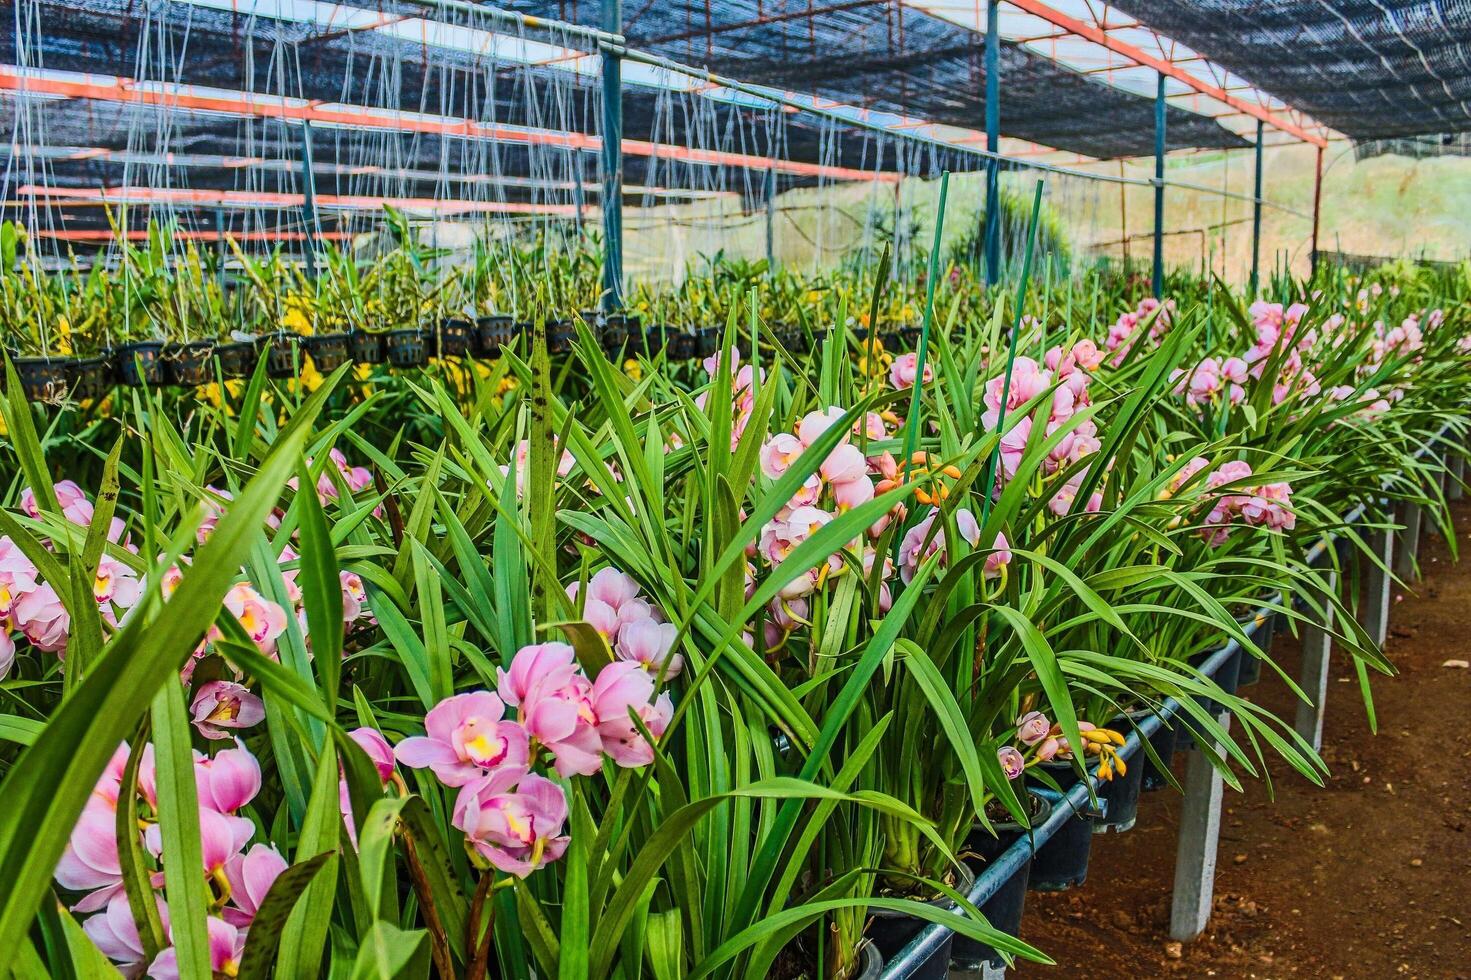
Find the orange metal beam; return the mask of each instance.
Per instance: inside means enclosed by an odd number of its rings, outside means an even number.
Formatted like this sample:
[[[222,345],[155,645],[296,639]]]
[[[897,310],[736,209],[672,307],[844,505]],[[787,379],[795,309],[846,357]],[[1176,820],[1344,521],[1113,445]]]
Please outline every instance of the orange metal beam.
[[[70,188],[24,185],[15,192],[19,196],[101,203],[150,203],[212,207],[298,208],[305,204],[304,195],[287,193],[134,186],[120,187]],[[433,210],[446,213],[494,213],[575,216],[576,208],[571,205],[540,205],[521,202],[492,202],[348,195],[316,194],[313,200],[318,208],[378,209],[386,205],[405,210]]]
[[[261,118],[273,118],[399,132],[414,132],[562,148],[594,153],[601,149],[601,138],[585,134],[481,123],[469,119],[432,117],[373,107],[333,105],[272,97],[258,100],[250,94],[199,90],[187,85],[166,85],[141,89],[133,79],[80,77],[75,79],[31,74],[10,65],[0,65],[0,91],[5,90],[127,104],[137,104]],[[711,165],[722,165],[812,177],[828,177],[836,180],[898,182],[900,174],[783,160],[770,157],[625,139],[622,144],[623,154]]]
[[[1119,40],[1095,25],[1089,24],[1060,12],[1041,0],[1005,0],[1011,5],[1025,12],[1041,18],[1082,38],[1103,46],[1114,52],[1184,83],[1199,92],[1218,100],[1295,137],[1318,147],[1326,147],[1326,139],[1286,120],[1261,105],[1246,101],[1179,69],[1171,62],[1148,53],[1138,47]]]
[[[335,231],[321,231],[308,236],[304,231],[259,231],[228,233],[204,230],[174,230],[169,234],[174,240],[191,241],[220,241],[227,237],[242,242],[252,241],[291,242],[305,241],[309,237],[314,240],[345,241],[353,237],[351,233]],[[84,243],[114,241],[118,236],[110,229],[68,230],[33,228],[27,232],[34,237]],[[129,241],[147,241],[151,232],[144,229],[132,229],[125,234]]]

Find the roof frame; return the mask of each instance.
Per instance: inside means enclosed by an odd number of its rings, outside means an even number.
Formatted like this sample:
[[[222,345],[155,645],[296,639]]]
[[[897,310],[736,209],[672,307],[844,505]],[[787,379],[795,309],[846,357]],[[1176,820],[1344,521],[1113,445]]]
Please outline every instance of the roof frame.
[[[1214,99],[1279,130],[1315,146],[1324,147],[1328,143],[1325,136],[1306,128],[1259,104],[1242,99],[1218,85],[1211,84],[1188,72],[1181,70],[1173,59],[1153,55],[1141,48],[1115,37],[1108,29],[1082,21],[1053,7],[1043,0],[1003,0],[1008,4],[1026,13],[1047,21],[1071,34],[1089,41],[1184,84],[1200,94]],[[1178,43],[1152,32],[1160,42]],[[1197,55],[1187,60],[1199,58],[1214,70],[1214,64]],[[1149,29],[1137,21],[1135,25]]]

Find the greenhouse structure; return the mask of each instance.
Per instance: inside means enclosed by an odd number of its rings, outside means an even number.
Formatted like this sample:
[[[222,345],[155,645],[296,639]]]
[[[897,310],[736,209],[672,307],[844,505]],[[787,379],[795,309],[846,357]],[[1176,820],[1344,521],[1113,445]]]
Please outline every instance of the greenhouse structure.
[[[665,980],[1219,976],[1461,976],[1471,956],[1464,916],[1470,570],[1459,567],[1471,436],[1471,6],[1456,0],[842,0],[5,0],[0,109],[10,132],[0,196],[0,976],[47,977]]]

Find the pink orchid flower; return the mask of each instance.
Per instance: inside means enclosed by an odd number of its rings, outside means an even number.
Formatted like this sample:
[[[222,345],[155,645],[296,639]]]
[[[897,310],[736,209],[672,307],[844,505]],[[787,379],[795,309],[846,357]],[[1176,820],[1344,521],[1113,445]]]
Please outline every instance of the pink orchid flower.
[[[845,413],[841,408],[834,406],[826,409],[807,413],[798,423],[797,434],[804,446],[810,446],[815,442],[833,425],[842,418]],[[846,443],[851,436],[846,432],[839,444]]]
[[[12,609],[13,618],[31,644],[39,650],[59,653],[65,650],[68,641],[70,618],[65,606],[51,583],[42,583],[16,600]]]
[[[237,738],[234,748],[223,750],[211,757],[196,751],[194,755],[194,769],[199,805],[223,814],[233,814],[254,799],[260,790],[262,779],[259,763]]]
[[[220,912],[224,920],[238,928],[248,928],[270,888],[280,874],[288,868],[288,864],[280,853],[271,845],[257,842],[246,853],[233,855],[224,866],[224,875],[230,887],[230,904]]]
[[[1014,780],[1020,776],[1025,769],[1025,759],[1017,749],[1011,746],[1003,746],[997,750],[997,758],[1005,775],[1008,780]]]
[[[891,386],[897,390],[912,388],[918,376],[918,352],[907,352],[896,357],[890,367],[889,378]],[[924,381],[927,385],[933,378],[933,370],[931,364],[926,363],[924,373]]]
[[[108,901],[104,911],[85,920],[82,924],[83,930],[103,954],[130,975],[143,964],[145,953],[126,894],[120,891]],[[163,899],[154,896],[165,930],[169,927],[168,909]]]
[[[90,893],[73,907],[77,912],[90,912],[103,908],[123,888],[116,830],[115,802],[108,804],[95,795],[84,808],[54,873],[57,884],[69,891]]]
[[[780,478],[801,455],[806,447],[796,435],[789,433],[778,433],[763,445],[759,455],[762,474],[773,480]]]
[[[475,851],[498,870],[523,878],[547,864],[560,858],[571,839],[562,833],[568,812],[565,794],[561,787],[545,777],[530,774],[522,777],[514,791],[498,786],[494,776],[466,786],[461,792],[454,808],[454,825],[464,831]]]
[[[514,656],[509,670],[497,668],[497,691],[501,700],[507,705],[519,706],[542,690],[551,691],[563,688],[579,673],[574,649],[566,643],[552,642],[523,647]]]
[[[1022,716],[1017,722],[1018,739],[1025,745],[1034,745],[1045,739],[1051,728],[1051,722],[1039,711],[1030,711]]]
[[[200,686],[191,707],[192,721],[202,736],[208,739],[219,740],[231,737],[227,730],[252,727],[265,719],[265,710],[262,700],[241,684],[217,679]]]
[[[630,717],[630,711],[635,712],[654,739],[661,737],[673,715],[673,707],[667,691],[654,700],[655,685],[652,678],[639,664],[621,661],[603,667],[593,684],[592,703],[604,752],[620,766],[631,769],[653,762],[654,750]]]
[[[209,916],[207,924],[212,975],[232,977],[238,974],[246,934],[221,919]],[[160,952],[148,969],[148,976],[153,980],[176,980],[180,977],[176,950],[171,947]]]
[[[11,613],[17,598],[37,588],[37,569],[9,537],[0,537],[0,620],[6,619]]]
[[[650,618],[629,624],[620,631],[615,651],[619,659],[636,663],[655,676],[662,676],[667,679],[678,675],[682,669],[683,657],[672,650],[678,631],[673,624],[657,622]]]
[[[502,720],[505,705],[495,694],[485,691],[450,696],[428,711],[425,721],[428,736],[406,738],[396,746],[395,755],[399,762],[411,768],[430,768],[441,782],[448,786],[463,786],[497,767],[525,767],[528,758],[529,742],[526,730],[516,722]]]
[[[225,596],[224,605],[236,618],[249,636],[263,652],[269,654],[274,651],[276,640],[284,633],[287,624],[286,613],[279,605],[259,595],[248,583],[243,582],[235,585]]]

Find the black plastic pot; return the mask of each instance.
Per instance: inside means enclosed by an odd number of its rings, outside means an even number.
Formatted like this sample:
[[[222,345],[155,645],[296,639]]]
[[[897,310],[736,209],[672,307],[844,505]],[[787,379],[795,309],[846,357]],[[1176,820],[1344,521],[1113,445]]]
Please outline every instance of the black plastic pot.
[[[296,334],[284,331],[280,331],[260,338],[261,350],[267,361],[267,376],[274,379],[285,379],[295,377],[299,371],[294,344],[301,339]]]
[[[1093,833],[1122,833],[1132,829],[1136,821],[1139,798],[1144,774],[1142,750],[1125,762],[1126,771],[1121,775],[1116,773],[1111,780],[1102,783],[1096,788],[1103,814],[1093,820]],[[1133,732],[1136,724],[1151,716],[1151,712],[1135,711],[1126,716],[1120,714],[1104,726],[1127,737]]]
[[[215,345],[213,341],[200,340],[166,345],[161,354],[167,383],[188,388],[198,387],[215,380],[211,359]]]
[[[892,961],[898,953],[928,925],[928,921],[902,913],[883,909],[870,909],[872,920],[867,934],[885,961]],[[913,980],[943,980],[947,977],[955,933],[947,932],[945,940],[907,975]],[[967,892],[974,880],[968,869],[963,869],[963,877],[954,887],[962,893]],[[955,906],[948,897],[942,896],[925,903],[937,908],[950,909]]]
[[[351,356],[355,363],[366,364],[378,364],[383,363],[385,356],[385,347],[383,334],[375,332],[362,330],[354,330],[349,333],[348,344]]]
[[[549,354],[556,355],[569,354],[572,350],[574,341],[577,335],[575,323],[572,319],[547,320],[546,328],[547,332],[547,346]]]
[[[466,318],[450,318],[444,320],[440,325],[438,333],[437,356],[441,358],[448,357],[463,357],[469,354],[474,341],[475,324]]]
[[[1064,822],[1052,837],[1040,846],[1034,855],[1029,874],[1029,888],[1040,891],[1064,891],[1083,884],[1086,878],[1093,834],[1089,799],[1085,799],[1079,806],[1073,808],[1073,816]],[[1051,762],[1043,764],[1043,768],[1056,782],[1064,796],[1080,780],[1071,763]],[[1056,802],[1054,806],[1067,806],[1065,799]]]
[[[697,351],[697,342],[696,333],[692,330],[683,330],[676,332],[672,332],[668,334],[665,341],[668,358],[673,361],[682,361],[694,358]]]
[[[146,385],[155,386],[164,384],[164,368],[160,356],[164,346],[163,341],[137,341],[123,344],[115,350],[113,361],[118,377],[122,384],[134,387]]]
[[[776,332],[776,336],[781,343],[789,352],[798,354],[810,352],[812,345],[808,332],[799,325],[788,325],[778,325]]]
[[[68,381],[72,395],[79,400],[94,400],[104,397],[112,385],[112,365],[108,357],[99,356],[95,357],[74,359],[68,364],[67,371]]]
[[[720,350],[721,338],[721,329],[712,327],[695,330],[695,356],[703,359],[713,356]]]
[[[427,351],[425,333],[420,327],[390,330],[385,333],[388,363],[394,367],[407,368],[422,366],[427,360]]]
[[[1177,745],[1178,721],[1173,717],[1153,732],[1147,741],[1166,770],[1170,765]],[[1142,772],[1141,779],[1141,790],[1146,791],[1155,791],[1171,784],[1161,770],[1142,750],[1135,758]]]
[[[1234,695],[1238,691],[1240,671],[1244,653],[1239,648],[1219,667],[1214,676],[1215,683],[1227,694]],[[1189,750],[1195,746],[1194,738],[1189,729],[1182,726],[1177,738],[1177,747],[1181,750]],[[1203,698],[1198,702],[1208,712],[1214,715],[1221,711],[1221,705],[1213,699]],[[1191,657],[1189,662],[1198,668],[1217,651],[1208,651]]]
[[[1254,685],[1259,682],[1262,668],[1261,658],[1243,652],[1239,662],[1237,684],[1238,688]],[[1281,616],[1275,612],[1267,616],[1263,624],[1252,636],[1265,655],[1270,656]]]
[[[866,942],[861,949],[860,954],[862,958],[860,971],[856,976],[856,980],[877,980],[882,975],[884,967],[884,959],[874,943]]]
[[[922,325],[908,324],[900,327],[898,333],[900,338],[903,343],[911,347],[917,347],[923,331]]]
[[[353,358],[350,346],[350,334],[342,332],[305,336],[300,342],[302,347],[310,356],[317,370],[323,373],[330,373]]]
[[[601,337],[604,349],[612,353],[619,352],[629,341],[631,336],[639,332],[638,318],[616,313],[606,315],[603,320]]]
[[[253,375],[259,356],[257,344],[249,340],[224,344],[218,344],[214,349],[214,355],[218,359],[220,374],[227,379],[243,379]]]
[[[977,876],[992,862],[1048,819],[1052,809],[1051,801],[1035,793],[1028,793],[1027,800],[1031,803],[1030,828],[1011,821],[993,823],[994,835],[978,823],[974,824],[963,848],[973,856],[966,860]],[[1027,857],[979,909],[994,928],[1013,936],[1019,935],[1030,871],[1034,852],[1029,848]],[[954,970],[976,972],[986,964],[1001,965],[1005,960],[989,945],[957,934],[952,947],[951,966]]]
[[[666,325],[651,325],[640,333],[632,332],[633,341],[636,345],[641,339],[642,347],[642,352],[651,357],[659,353],[676,335],[676,330]]]
[[[57,403],[64,400],[70,389],[70,382],[68,378],[69,359],[58,357],[15,357],[13,362],[22,390],[29,401],[51,403]]]
[[[607,343],[604,337],[604,333],[606,329],[606,318],[600,310],[583,310],[578,312],[578,317],[585,323],[600,347],[606,348]]]
[[[503,349],[512,347],[516,336],[516,325],[513,317],[502,315],[480,317],[476,322],[474,353],[480,357],[497,357]]]

